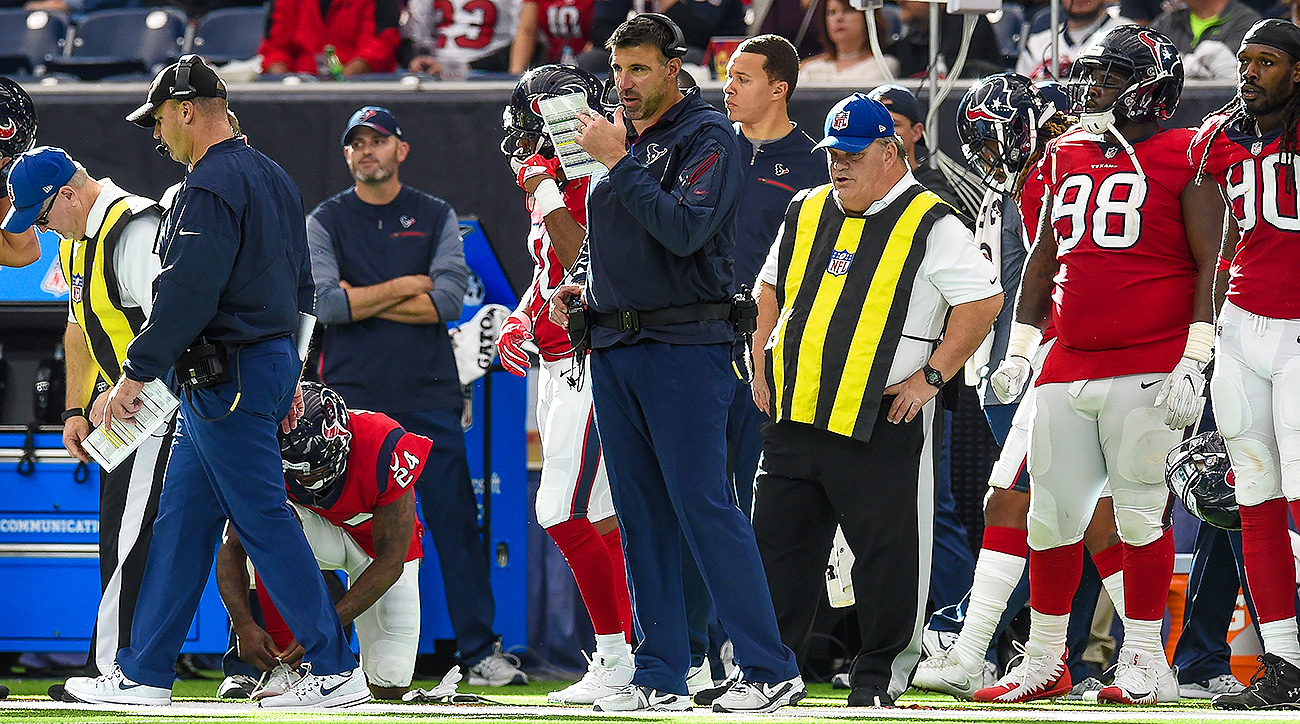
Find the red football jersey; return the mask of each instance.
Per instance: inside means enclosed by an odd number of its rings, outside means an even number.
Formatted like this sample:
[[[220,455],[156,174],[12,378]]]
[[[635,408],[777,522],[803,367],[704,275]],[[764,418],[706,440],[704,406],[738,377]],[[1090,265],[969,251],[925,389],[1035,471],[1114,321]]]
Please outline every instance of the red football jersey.
[[[1195,173],[1184,151],[1194,133],[1192,129],[1164,130],[1133,145],[1141,171],[1119,143],[1076,129],[1050,142],[1040,171],[1052,197],[1051,219],[1060,265],[1052,292],[1052,310],[1058,341],[1044,363],[1039,384],[1171,371],[1181,357],[1192,315],[1197,270],[1184,230],[1180,195]]]
[[[539,32],[547,43],[547,63],[556,63],[562,61],[564,48],[568,47],[575,56],[584,50],[589,40],[594,12],[594,0],[533,0],[538,6],[538,26]]]
[[[1226,113],[1207,118],[1191,143],[1189,156],[1194,169],[1204,162],[1204,170],[1225,189],[1241,235],[1229,271],[1228,300],[1240,308],[1261,316],[1279,319],[1300,319],[1300,295],[1295,294],[1294,285],[1300,274],[1300,250],[1293,235],[1300,231],[1300,192],[1296,190],[1297,174],[1284,160],[1280,150],[1282,128],[1264,136],[1256,136],[1229,123]]]
[[[1031,248],[1037,241],[1040,222],[1039,215],[1042,209],[1045,196],[1048,192],[1041,171],[1042,157],[1027,175],[1021,191],[1019,205],[1027,246]],[[1050,312],[1042,335],[1042,344],[1055,338],[1056,334]]]
[[[534,325],[533,336],[543,359],[553,361],[571,356],[573,352],[567,331],[550,320],[546,305],[559,287],[564,283],[566,272],[553,247],[543,219],[534,209],[530,211],[532,227],[528,239],[528,250],[535,263],[532,298],[527,312]],[[562,192],[566,206],[577,223],[586,226],[586,197],[589,179],[583,178],[568,182]]]
[[[296,503],[310,509],[344,530],[373,558],[375,554],[373,545],[372,518],[376,507],[390,504],[399,499],[421,475],[432,446],[430,439],[404,431],[396,421],[384,414],[353,409],[349,413],[349,428],[352,434],[345,482],[337,495],[325,508],[311,503],[312,498],[294,482],[285,479],[289,497]],[[422,558],[422,542],[423,528],[417,517],[406,561]]]

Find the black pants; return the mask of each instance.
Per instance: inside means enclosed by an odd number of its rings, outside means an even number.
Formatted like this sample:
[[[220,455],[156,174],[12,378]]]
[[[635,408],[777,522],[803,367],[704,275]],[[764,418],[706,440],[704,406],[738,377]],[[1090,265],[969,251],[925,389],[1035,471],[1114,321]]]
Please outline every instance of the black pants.
[[[890,401],[884,403],[869,443],[795,423],[781,421],[767,428],[756,485],[753,522],[783,641],[797,653],[802,648],[820,603],[826,601],[825,572],[836,526],[841,525],[856,559],[852,573],[862,644],[850,674],[852,686],[886,692],[895,698],[905,691],[920,654],[920,629],[927,599],[933,535],[935,460],[933,442],[941,439],[933,403],[909,423],[891,424],[885,418]]]
[[[108,673],[119,649],[129,645],[134,612],[152,537],[153,524],[156,517],[175,424],[174,415],[169,425],[144,442],[138,450],[111,472],[100,471],[101,492],[100,501],[99,555],[102,593],[88,657],[87,672],[95,676]]]

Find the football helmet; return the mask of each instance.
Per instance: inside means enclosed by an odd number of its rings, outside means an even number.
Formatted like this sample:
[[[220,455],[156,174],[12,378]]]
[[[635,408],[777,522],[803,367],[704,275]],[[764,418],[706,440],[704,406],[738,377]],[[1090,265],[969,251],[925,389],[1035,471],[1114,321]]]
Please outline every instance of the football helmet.
[[[352,434],[349,427],[349,413],[343,398],[335,391],[319,383],[303,381],[301,385],[305,410],[295,429],[286,434],[281,429],[278,434],[285,476],[313,498],[312,502],[318,503],[329,499],[342,484],[345,478]]]
[[[602,108],[603,87],[599,80],[586,70],[570,65],[549,64],[528,71],[519,80],[503,113],[504,138],[500,149],[506,156],[522,162],[534,153],[539,153],[549,158],[555,156],[551,141],[544,131],[544,123],[538,103],[543,99],[579,93],[585,95],[588,107],[599,112]]]
[[[1006,193],[1038,149],[1038,130],[1058,109],[1047,103],[1028,78],[1018,74],[1007,72],[987,77],[968,91],[960,102],[957,114],[957,127],[963,153],[968,163],[990,187]]]
[[[1224,530],[1241,530],[1241,520],[1234,487],[1233,477],[1225,442],[1218,431],[1210,431],[1193,436],[1173,448],[1167,455],[1165,473],[1167,485],[1193,516]]]
[[[9,159],[8,165],[0,169],[0,182],[7,178],[8,169],[16,157],[34,147],[36,139],[37,125],[37,114],[33,101],[26,91],[16,82],[8,78],[0,77],[0,157]]]
[[[1067,87],[1057,80],[1043,80],[1034,82],[1034,88],[1039,91],[1045,102],[1052,105],[1055,112],[1070,115],[1072,111],[1072,104]]]
[[[1068,86],[1071,94],[1073,111],[1087,131],[1103,134],[1118,117],[1132,122],[1165,121],[1172,117],[1177,107],[1184,82],[1184,71],[1178,51],[1170,39],[1159,32],[1141,26],[1129,24],[1115,27],[1077,57],[1071,68]],[[1115,90],[1114,102],[1104,108],[1087,108],[1092,88]]]

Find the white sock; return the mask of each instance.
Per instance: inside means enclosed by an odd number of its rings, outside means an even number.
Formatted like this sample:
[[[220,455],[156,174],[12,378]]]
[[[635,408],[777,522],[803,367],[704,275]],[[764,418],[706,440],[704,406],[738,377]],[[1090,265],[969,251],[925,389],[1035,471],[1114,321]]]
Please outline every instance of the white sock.
[[[1123,580],[1123,570],[1114,573],[1102,580],[1102,584],[1113,604],[1116,612],[1123,616],[1125,611],[1125,604]]]
[[[1297,620],[1294,616],[1285,619],[1259,624],[1264,650],[1285,659],[1291,663],[1300,666],[1300,643],[1297,639]]]
[[[624,636],[621,632],[612,634],[595,634],[596,646],[595,653],[612,656],[626,656],[629,652],[629,648]]]
[[[1069,618],[1069,614],[1053,615],[1042,613],[1031,608],[1031,626],[1029,638],[1026,645],[1026,653],[1030,656],[1036,656],[1054,653],[1058,655],[1064,651],[1067,634]]]
[[[1124,639],[1123,648],[1140,651],[1154,655],[1164,656],[1161,637],[1162,620],[1145,620],[1131,619],[1124,615],[1123,619],[1124,631]]]
[[[1019,582],[1025,568],[1027,558],[985,548],[980,551],[975,569],[968,610],[959,635],[949,653],[968,672],[979,672],[999,621],[1007,606],[1007,600]]]

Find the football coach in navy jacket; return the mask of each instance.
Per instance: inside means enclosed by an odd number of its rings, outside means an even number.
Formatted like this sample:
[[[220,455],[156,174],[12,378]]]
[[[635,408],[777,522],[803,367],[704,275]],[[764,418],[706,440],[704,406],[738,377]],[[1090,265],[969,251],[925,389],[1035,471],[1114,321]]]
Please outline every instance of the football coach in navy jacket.
[[[731,357],[736,335],[731,319],[735,214],[745,176],[735,136],[725,115],[701,100],[696,89],[679,92],[676,79],[686,48],[679,28],[663,15],[642,14],[623,23],[607,41],[620,104],[611,122],[593,113],[581,116],[578,143],[611,170],[590,188],[588,206],[589,266],[585,299],[591,313],[592,379],[597,420],[625,545],[639,643],[631,686],[595,703],[599,711],[690,709],[686,680],[690,661],[681,567],[683,539],[697,562],[732,641],[745,678],[714,703],[716,711],[769,711],[798,701],[805,693],[792,652],[781,643],[752,528],[738,507],[726,471],[726,418],[737,385]]]

